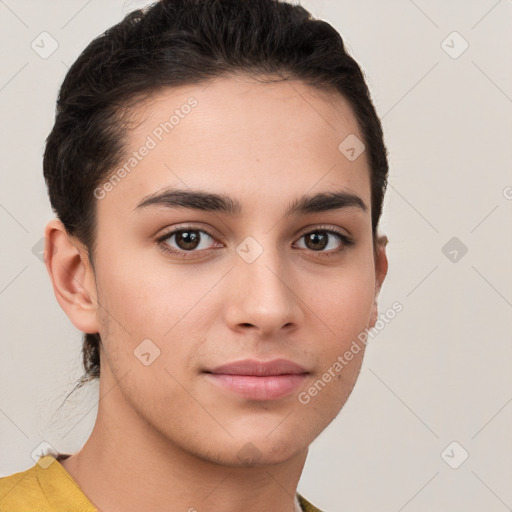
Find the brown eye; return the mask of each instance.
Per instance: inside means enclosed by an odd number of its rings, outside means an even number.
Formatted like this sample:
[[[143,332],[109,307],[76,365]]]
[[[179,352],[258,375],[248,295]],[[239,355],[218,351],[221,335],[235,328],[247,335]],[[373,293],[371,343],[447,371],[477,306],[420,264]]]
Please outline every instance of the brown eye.
[[[347,236],[331,229],[316,229],[318,230],[311,231],[303,235],[299,240],[304,240],[304,248],[316,252],[329,254],[343,251],[346,246],[353,245],[354,241]]]
[[[196,249],[200,242],[200,237],[198,230],[191,231],[190,229],[185,231],[178,231],[174,233],[176,245],[183,250],[191,250]]]
[[[214,246],[216,242],[212,235],[201,229],[187,228],[182,228],[173,230],[157,239],[157,242],[164,251],[177,256],[199,255],[203,255],[211,250]]]
[[[305,244],[308,249],[315,250],[324,250],[328,243],[328,235],[324,232],[314,232],[308,234],[304,236]]]

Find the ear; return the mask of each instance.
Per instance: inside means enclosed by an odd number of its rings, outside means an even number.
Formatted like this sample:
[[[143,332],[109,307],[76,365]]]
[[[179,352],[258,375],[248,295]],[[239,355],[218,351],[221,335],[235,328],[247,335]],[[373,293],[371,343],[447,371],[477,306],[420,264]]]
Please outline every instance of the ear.
[[[88,252],[83,245],[75,238],[69,235],[61,221],[56,218],[47,223],[44,233],[45,241],[44,258],[47,270],[49,274],[56,298],[61,307],[76,328],[85,333],[95,333],[99,332],[98,314],[95,279],[94,272],[90,264]]]
[[[375,254],[375,292],[374,301],[371,314],[369,328],[374,327],[378,318],[378,310],[377,299],[388,270],[388,262],[386,252],[386,246],[388,242],[388,237],[384,235],[378,237],[376,241]]]

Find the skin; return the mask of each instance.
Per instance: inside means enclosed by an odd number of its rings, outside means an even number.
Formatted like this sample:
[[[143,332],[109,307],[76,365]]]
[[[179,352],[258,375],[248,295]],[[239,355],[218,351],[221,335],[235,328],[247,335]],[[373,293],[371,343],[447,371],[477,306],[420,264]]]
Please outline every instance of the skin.
[[[354,387],[362,362],[365,347],[306,405],[299,402],[298,393],[311,387],[361,333],[378,319],[377,298],[387,270],[384,236],[374,246],[371,226],[370,173],[366,153],[350,162],[337,148],[349,133],[362,137],[350,106],[340,95],[326,93],[297,81],[266,84],[234,74],[205,84],[163,91],[133,111],[134,127],[128,137],[128,152],[140,147],[154,128],[193,95],[199,103],[125,178],[97,202],[97,246],[92,267],[86,250],[55,218],[46,225],[46,263],[57,300],[74,325],[83,332],[99,332],[102,339],[99,413],[92,433],[82,449],[62,463],[96,507],[104,511],[171,510],[222,512],[273,510],[293,512],[295,493],[310,444],[338,414]],[[280,357],[292,360],[309,370],[303,386],[284,398],[262,401],[250,400],[210,383],[202,370],[239,359],[269,360]],[[240,216],[182,208],[151,207],[135,209],[143,197],[170,186],[225,194],[242,203]],[[303,195],[340,190],[358,195],[368,207],[366,212],[354,207],[290,217],[282,215],[290,203]],[[164,253],[162,244],[185,252],[175,236],[157,245],[155,239],[183,223],[208,232],[189,260]],[[324,250],[307,247],[304,234],[321,231],[321,226],[337,229],[356,241],[347,247],[333,234]],[[250,235],[263,247],[262,255],[249,264],[235,250]],[[151,339],[161,354],[147,367],[133,353],[144,339]],[[242,461],[238,456],[243,448],[254,456],[252,464]]]

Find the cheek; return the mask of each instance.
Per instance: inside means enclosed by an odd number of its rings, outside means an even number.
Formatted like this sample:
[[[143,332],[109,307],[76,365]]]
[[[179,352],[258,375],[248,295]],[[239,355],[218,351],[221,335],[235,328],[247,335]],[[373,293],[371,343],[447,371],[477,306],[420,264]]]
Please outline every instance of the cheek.
[[[357,380],[362,363],[366,345],[361,340],[361,335],[369,327],[374,301],[375,289],[373,259],[359,260],[357,264],[328,279],[319,279],[310,291],[307,301],[313,305],[312,310],[320,321],[321,329],[324,334],[319,337],[321,341],[315,348],[319,364],[317,373],[304,391],[302,403],[318,413],[329,411],[325,419],[334,417],[348,398]]]
[[[100,293],[108,311],[133,339],[141,339],[154,337],[159,339],[165,336],[188,315],[194,315],[194,308],[215,282],[214,276],[192,274],[185,266],[156,264],[150,260],[146,260],[118,257],[104,258],[98,277],[101,286]]]
[[[137,266],[133,260],[119,258],[111,255],[102,259],[102,268],[98,269],[99,299],[102,306],[102,336],[107,356],[118,377],[130,370],[132,379],[140,379],[140,383],[147,381],[148,389],[155,385],[157,389],[162,389],[162,383],[175,391],[170,373],[181,382],[195,370],[194,357],[204,341],[209,324],[205,319],[214,315],[209,292],[220,279],[210,271],[192,272],[191,266],[157,266],[151,263],[142,264],[139,259]]]
[[[348,342],[348,338],[355,336],[368,327],[375,298],[375,273],[372,260],[363,256],[352,265],[340,268],[339,272],[329,274],[316,280],[313,287],[308,286],[309,292],[304,291],[313,310],[324,323],[332,335],[333,339],[338,341],[333,344],[338,348],[342,348],[338,345]]]

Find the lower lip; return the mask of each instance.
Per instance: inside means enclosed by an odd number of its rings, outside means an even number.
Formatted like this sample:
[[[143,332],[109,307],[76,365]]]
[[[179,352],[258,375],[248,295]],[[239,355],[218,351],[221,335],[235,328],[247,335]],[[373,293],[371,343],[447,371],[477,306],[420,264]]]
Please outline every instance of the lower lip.
[[[222,387],[238,394],[248,399],[262,401],[279,399],[291,394],[302,386],[308,374],[290,374],[267,376],[256,376],[206,373],[205,375],[209,380]]]

